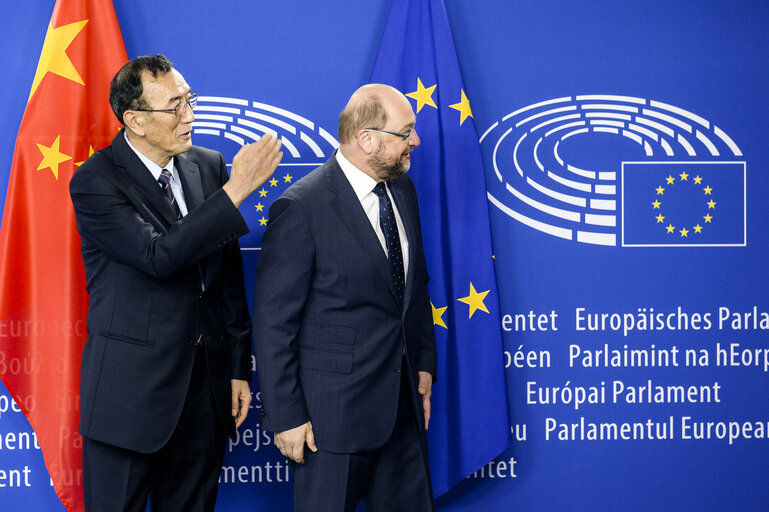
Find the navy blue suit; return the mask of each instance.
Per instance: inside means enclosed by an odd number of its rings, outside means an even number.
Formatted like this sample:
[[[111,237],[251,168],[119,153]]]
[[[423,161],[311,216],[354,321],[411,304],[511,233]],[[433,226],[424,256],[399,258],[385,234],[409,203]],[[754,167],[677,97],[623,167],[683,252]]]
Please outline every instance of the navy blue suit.
[[[251,335],[238,238],[249,230],[234,204],[221,188],[228,178],[225,164],[219,153],[196,147],[175,157],[189,214],[178,222],[170,203],[146,167],[128,145],[121,130],[110,146],[94,154],[75,174],[69,185],[82,245],[89,297],[88,334],[81,365],[81,434],[89,439],[138,453],[154,453],[167,444],[181,418],[191,380],[197,351],[204,378],[210,383],[200,388],[213,397],[215,414],[227,434],[234,435],[234,422],[231,413],[231,379],[251,380]],[[192,346],[200,338],[202,349]]]
[[[295,184],[272,204],[258,264],[255,292],[254,339],[261,394],[263,427],[278,433],[311,421],[318,449],[338,454],[372,451],[386,444],[395,426],[402,391],[418,424],[420,443],[424,444],[424,425],[421,399],[417,394],[418,370],[436,374],[436,355],[431,308],[427,288],[428,276],[424,257],[416,193],[411,179],[405,175],[388,183],[409,240],[409,264],[403,303],[398,299],[390,273],[387,257],[349,182],[334,157]],[[408,389],[401,390],[402,381],[408,384]]]

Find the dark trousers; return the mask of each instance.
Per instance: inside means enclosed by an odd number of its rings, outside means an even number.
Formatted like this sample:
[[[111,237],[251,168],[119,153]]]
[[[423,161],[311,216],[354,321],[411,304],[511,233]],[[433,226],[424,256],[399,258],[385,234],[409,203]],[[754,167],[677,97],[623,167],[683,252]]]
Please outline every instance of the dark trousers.
[[[328,452],[320,449],[314,453],[305,447],[305,464],[292,464],[294,483],[294,506],[296,512],[354,512],[359,502],[363,501],[367,512],[432,512],[434,508],[428,465],[425,437],[419,430],[407,388],[408,383],[404,377],[401,382],[398,414],[391,437],[382,447],[373,451],[343,454]]]
[[[152,512],[213,512],[216,500],[217,486],[225,451],[226,433],[217,412],[207,374],[203,348],[197,348],[192,375],[184,407],[178,424],[168,443],[156,453],[143,454],[84,438],[83,461],[85,511],[90,512],[144,512],[148,501]]]

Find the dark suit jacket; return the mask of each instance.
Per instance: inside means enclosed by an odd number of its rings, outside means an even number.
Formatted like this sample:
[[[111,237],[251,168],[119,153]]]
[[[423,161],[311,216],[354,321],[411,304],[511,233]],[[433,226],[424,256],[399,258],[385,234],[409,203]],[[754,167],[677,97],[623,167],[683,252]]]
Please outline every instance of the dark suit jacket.
[[[436,375],[436,357],[432,317],[416,194],[412,181],[405,175],[388,184],[403,221],[409,242],[409,264],[404,302],[401,306],[395,292],[386,255],[348,180],[334,157],[289,188],[270,208],[270,218],[259,259],[255,291],[254,336],[262,403],[263,427],[280,432],[311,420],[319,449],[343,453],[371,450],[382,446],[392,433],[398,406],[404,344],[415,412],[423,424],[422,406],[415,393],[418,369]]]
[[[81,434],[92,439],[147,454],[157,450],[168,441],[181,414],[191,373],[194,353],[193,343],[201,334],[210,377],[221,416],[230,435],[235,434],[231,410],[231,378],[250,380],[250,323],[245,293],[238,237],[248,232],[247,224],[221,187],[228,179],[225,164],[219,153],[196,147],[176,157],[189,214],[176,222],[171,205],[147,168],[126,143],[122,130],[108,147],[96,153],[75,172],[69,187],[80,235],[89,296],[88,334],[81,365]]]

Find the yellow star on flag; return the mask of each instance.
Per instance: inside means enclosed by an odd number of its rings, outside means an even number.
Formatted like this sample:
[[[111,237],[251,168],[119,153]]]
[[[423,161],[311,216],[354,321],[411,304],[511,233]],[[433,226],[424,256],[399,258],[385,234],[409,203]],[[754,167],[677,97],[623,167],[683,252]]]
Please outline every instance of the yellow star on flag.
[[[657,223],[662,223],[664,221],[665,217],[661,214],[660,214],[655,218],[657,219]]]
[[[667,233],[674,233],[675,229],[675,227],[671,224],[666,227],[667,231]]]
[[[659,209],[659,208],[661,204],[662,203],[657,200],[656,200],[651,204],[653,205],[653,209]]]
[[[672,177],[672,175],[670,175],[666,178],[667,184],[674,184],[675,178]]]
[[[709,214],[705,214],[707,215],[703,217],[706,223],[711,223],[713,217]]]
[[[684,228],[683,227],[680,231],[681,237],[688,237],[688,230]]]
[[[712,192],[712,188],[708,186],[707,186],[703,189],[705,193],[705,195],[712,195],[711,192]]]
[[[29,98],[31,98],[47,73],[52,73],[73,81],[84,86],[82,78],[66,53],[67,49],[74,39],[82,30],[89,20],[84,20],[59,27],[55,29],[49,24],[40,58]]]
[[[682,181],[687,181],[689,175],[684,171],[679,175]]]
[[[702,226],[701,226],[698,224],[694,226],[695,233],[701,233],[702,231]]]
[[[261,226],[266,226],[267,224],[267,219],[264,217],[263,217],[259,219],[259,222]]]
[[[267,190],[263,189],[260,189],[259,191],[260,197],[266,197],[268,193]]]
[[[95,151],[93,147],[94,146],[89,145],[89,152],[88,157],[89,157],[93,155]],[[85,159],[84,161],[78,162],[75,163],[75,166],[78,167],[85,163]]]
[[[263,211],[264,205],[263,205],[260,203],[259,203],[255,206],[257,211]]]
[[[278,180],[273,177],[269,182],[272,187],[276,187],[278,184]]]
[[[289,174],[287,173],[284,177],[284,182],[287,183],[291,183],[291,180],[294,178]]]
[[[457,299],[459,301],[469,305],[469,318],[472,318],[473,314],[479,309],[484,312],[489,313],[483,301],[490,290],[488,290],[481,292],[477,292],[471,281],[469,296]]]
[[[442,317],[443,313],[447,310],[447,307],[440,308],[436,308],[431,302],[433,321],[434,325],[438,325],[442,327],[448,329]]]
[[[41,170],[49,167],[57,180],[58,179],[59,171],[59,164],[72,159],[72,157],[61,153],[59,149],[61,136],[59,135],[50,147],[38,143],[37,146],[43,155],[43,159],[36,170]]]
[[[707,204],[709,209],[714,209],[716,204],[716,202],[712,200],[705,204]]]
[[[702,179],[699,175],[694,178],[694,183],[697,184],[701,184]]]
[[[655,189],[657,191],[657,195],[663,195],[665,189],[663,187],[659,186],[659,187]]]
[[[407,96],[416,100],[417,102],[417,112],[418,114],[424,105],[428,105],[437,109],[437,106],[433,100],[432,95],[438,84],[425,88],[420,78],[418,78],[417,91],[405,94]]]
[[[460,102],[455,104],[449,105],[449,107],[459,111],[461,113],[460,122],[461,126],[468,116],[473,118],[469,103],[469,101],[463,89],[461,91],[461,98]]]

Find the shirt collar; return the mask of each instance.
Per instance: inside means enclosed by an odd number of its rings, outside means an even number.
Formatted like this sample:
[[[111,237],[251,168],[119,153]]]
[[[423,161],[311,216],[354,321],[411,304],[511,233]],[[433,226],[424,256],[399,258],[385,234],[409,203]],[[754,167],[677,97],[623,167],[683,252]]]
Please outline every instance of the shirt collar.
[[[343,172],[350,183],[359,201],[360,201],[373,190],[377,183],[376,181],[349,161],[342,153],[340,149],[336,151],[336,159]]]
[[[165,167],[161,167],[143,154],[138,149],[133,146],[128,137],[126,132],[124,130],[124,136],[128,145],[141,160],[156,180],[157,181],[160,176],[162,169],[168,169],[171,174],[173,182],[176,180],[176,174],[174,168],[174,158],[171,158]]]

